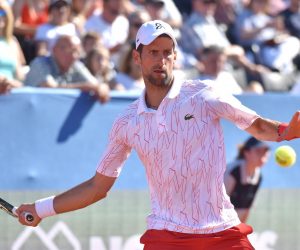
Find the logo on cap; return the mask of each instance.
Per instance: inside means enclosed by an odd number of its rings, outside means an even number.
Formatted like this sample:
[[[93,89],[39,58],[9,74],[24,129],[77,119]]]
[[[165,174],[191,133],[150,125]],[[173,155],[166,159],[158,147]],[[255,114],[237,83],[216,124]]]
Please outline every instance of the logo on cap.
[[[156,30],[157,29],[165,28],[164,29],[166,28],[160,23],[155,23]]]

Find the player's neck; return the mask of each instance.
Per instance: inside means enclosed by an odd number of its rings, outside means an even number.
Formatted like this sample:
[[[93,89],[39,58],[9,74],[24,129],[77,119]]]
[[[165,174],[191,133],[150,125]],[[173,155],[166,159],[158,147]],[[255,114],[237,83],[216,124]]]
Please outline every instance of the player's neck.
[[[160,104],[168,93],[172,85],[171,83],[170,85],[164,88],[152,85],[146,85],[145,97],[145,101],[148,108],[155,109],[157,110]]]
[[[145,94],[145,100],[147,107],[153,109],[157,110],[160,104],[165,97],[167,95],[168,91],[156,91],[150,90],[152,91],[147,90]]]

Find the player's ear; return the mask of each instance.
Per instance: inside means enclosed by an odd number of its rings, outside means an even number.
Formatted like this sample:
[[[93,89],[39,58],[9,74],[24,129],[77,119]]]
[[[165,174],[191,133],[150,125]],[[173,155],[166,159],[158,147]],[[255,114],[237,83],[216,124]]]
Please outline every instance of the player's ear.
[[[140,65],[140,53],[138,51],[134,49],[132,52],[132,56],[134,61],[137,65]]]

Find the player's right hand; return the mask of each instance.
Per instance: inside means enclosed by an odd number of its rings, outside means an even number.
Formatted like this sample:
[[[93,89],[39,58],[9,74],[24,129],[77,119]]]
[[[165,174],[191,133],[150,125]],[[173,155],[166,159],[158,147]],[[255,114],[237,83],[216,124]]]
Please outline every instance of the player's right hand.
[[[21,224],[28,226],[36,227],[41,221],[41,218],[37,215],[35,207],[35,204],[22,204],[16,211],[16,212],[18,215],[18,219]],[[33,217],[33,221],[30,221],[26,220],[26,214],[30,213]]]
[[[293,116],[288,126],[282,135],[283,139],[288,141],[296,138],[300,138],[300,111],[297,111]]]

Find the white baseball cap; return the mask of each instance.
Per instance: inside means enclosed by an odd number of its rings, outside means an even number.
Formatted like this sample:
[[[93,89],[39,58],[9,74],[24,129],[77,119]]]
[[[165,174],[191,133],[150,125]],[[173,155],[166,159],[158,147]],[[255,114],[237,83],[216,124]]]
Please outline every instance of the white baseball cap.
[[[154,21],[145,22],[139,29],[136,36],[136,49],[138,48],[140,44],[147,45],[148,45],[152,42],[159,36],[163,34],[165,34],[169,36],[173,41],[175,46],[177,45],[177,41],[176,40],[174,31],[171,26],[167,23],[160,20],[152,20]]]

